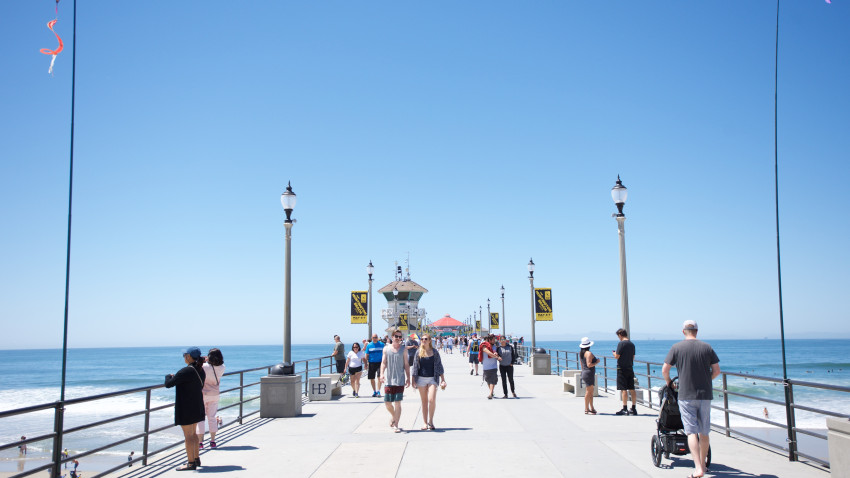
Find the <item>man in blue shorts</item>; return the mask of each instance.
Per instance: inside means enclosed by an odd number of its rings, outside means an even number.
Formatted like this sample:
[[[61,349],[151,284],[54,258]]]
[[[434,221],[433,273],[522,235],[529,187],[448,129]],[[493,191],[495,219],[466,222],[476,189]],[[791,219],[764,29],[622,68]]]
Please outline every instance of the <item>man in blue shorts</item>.
[[[370,381],[373,391],[372,397],[381,397],[376,379],[380,373],[380,368],[383,355],[383,349],[385,345],[383,342],[378,340],[378,334],[373,334],[371,338],[371,342],[367,344],[364,350],[368,357],[368,374],[367,376]]]
[[[698,478],[703,476],[706,470],[705,463],[709,448],[710,414],[710,404],[713,397],[712,380],[720,374],[719,359],[710,345],[697,339],[698,326],[694,320],[686,320],[683,325],[684,340],[673,345],[666,357],[662,369],[662,374],[669,387],[673,386],[669,371],[675,365],[678,373],[678,401],[684,430],[688,437],[688,445],[694,461],[695,470],[690,478]]]

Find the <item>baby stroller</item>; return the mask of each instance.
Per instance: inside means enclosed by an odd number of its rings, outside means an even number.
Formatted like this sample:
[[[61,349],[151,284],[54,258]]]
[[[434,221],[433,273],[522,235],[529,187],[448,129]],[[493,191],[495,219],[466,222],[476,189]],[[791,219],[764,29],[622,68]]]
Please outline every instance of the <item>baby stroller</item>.
[[[684,432],[678,402],[678,376],[672,379],[673,387],[663,386],[659,392],[659,400],[661,409],[657,421],[657,430],[656,435],[652,437],[651,444],[652,461],[656,467],[660,467],[662,455],[669,460],[671,455],[687,455],[689,452],[687,436]],[[706,458],[706,469],[711,464],[711,451],[710,446]]]

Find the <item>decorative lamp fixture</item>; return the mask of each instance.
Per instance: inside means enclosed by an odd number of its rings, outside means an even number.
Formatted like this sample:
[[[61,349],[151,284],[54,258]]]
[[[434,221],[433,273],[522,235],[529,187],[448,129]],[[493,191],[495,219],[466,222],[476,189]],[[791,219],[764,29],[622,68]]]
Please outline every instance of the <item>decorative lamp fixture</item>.
[[[627,188],[623,184],[618,174],[618,178],[614,187],[612,188],[611,193],[613,199],[617,207],[619,212],[618,216],[623,216],[623,209],[625,202],[627,198]]]
[[[286,223],[292,223],[291,214],[295,206],[296,202],[296,195],[293,191],[291,187],[291,183],[289,181],[285,192],[281,196],[281,202],[285,211],[286,215]]]

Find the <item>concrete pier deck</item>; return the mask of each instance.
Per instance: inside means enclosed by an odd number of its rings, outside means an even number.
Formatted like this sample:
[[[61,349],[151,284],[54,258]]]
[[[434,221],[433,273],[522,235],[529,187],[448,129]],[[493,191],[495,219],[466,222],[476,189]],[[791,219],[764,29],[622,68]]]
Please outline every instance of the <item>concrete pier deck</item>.
[[[651,462],[650,441],[655,432],[657,411],[638,406],[639,416],[615,416],[620,401],[610,394],[594,399],[599,416],[584,415],[583,399],[563,392],[560,376],[532,376],[529,366],[516,366],[515,379],[519,399],[502,399],[501,383],[497,384],[495,400],[487,400],[487,389],[480,376],[470,376],[466,358],[457,353],[443,356],[448,388],[438,393],[434,431],[422,431],[419,392],[410,388],[405,393],[400,433],[393,433],[382,399],[372,398],[368,379],[361,379],[362,398],[353,398],[349,386],[343,389],[343,396],[330,401],[305,403],[301,417],[278,419],[254,419],[220,430],[217,439],[218,449],[201,452],[202,468],[193,473],[220,473],[229,477],[415,477],[444,472],[459,477],[482,473],[537,477],[585,476],[683,478],[693,471],[689,455],[662,460],[662,468],[656,468]],[[711,432],[713,462],[706,476],[763,477],[829,477],[829,472],[817,466],[789,461],[784,455]],[[143,467],[135,466],[113,476],[138,478],[184,476],[192,472],[176,472],[174,468],[186,460],[182,448]]]

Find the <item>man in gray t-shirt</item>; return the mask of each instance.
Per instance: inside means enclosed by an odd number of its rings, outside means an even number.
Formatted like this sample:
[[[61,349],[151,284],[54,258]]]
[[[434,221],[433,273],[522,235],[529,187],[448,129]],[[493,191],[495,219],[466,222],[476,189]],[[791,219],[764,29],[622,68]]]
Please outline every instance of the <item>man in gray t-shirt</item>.
[[[334,335],[334,348],[332,354],[333,359],[335,360],[336,364],[337,373],[341,374],[344,372],[345,366],[346,357],[344,351],[344,345],[341,341],[339,335]]]
[[[678,401],[685,432],[688,436],[688,445],[694,461],[695,471],[691,476],[700,477],[705,473],[705,463],[709,448],[710,414],[710,404],[713,397],[712,380],[720,374],[719,359],[710,345],[697,339],[698,326],[694,320],[686,320],[683,325],[684,340],[673,345],[668,353],[662,368],[662,374],[669,387],[673,387],[669,372],[674,365],[678,370]]]

